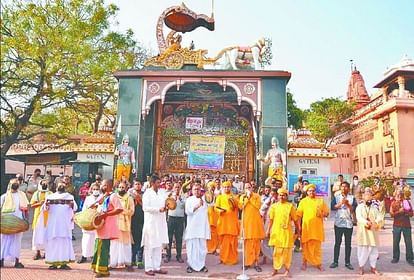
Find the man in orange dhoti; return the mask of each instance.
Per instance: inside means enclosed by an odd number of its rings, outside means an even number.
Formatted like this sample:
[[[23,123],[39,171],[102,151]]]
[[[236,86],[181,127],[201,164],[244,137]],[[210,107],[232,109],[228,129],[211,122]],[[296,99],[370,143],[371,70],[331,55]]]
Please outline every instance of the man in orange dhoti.
[[[238,260],[238,237],[239,233],[238,210],[238,203],[236,197],[231,194],[231,182],[227,181],[222,184],[223,188],[223,193],[218,196],[216,200],[215,206],[215,210],[219,213],[219,217],[217,223],[217,232],[219,236],[220,240],[220,262],[228,265],[237,264]]]
[[[292,251],[295,237],[292,228],[292,223],[294,221],[296,232],[298,229],[296,210],[293,204],[288,202],[288,191],[282,187],[278,191],[279,202],[272,205],[269,210],[269,217],[270,221],[267,230],[267,236],[269,236],[269,246],[274,246],[273,257],[273,269],[272,276],[276,275],[283,265],[285,268],[285,272],[282,276],[290,277],[289,272],[292,260]]]
[[[207,245],[208,253],[211,254],[217,255],[217,250],[219,246],[219,237],[217,231],[217,223],[219,215],[215,210],[214,207],[214,196],[216,184],[214,181],[210,181],[207,185],[207,189],[211,193],[213,197],[213,201],[212,202],[208,204],[208,219],[210,227],[211,239],[207,239]]]
[[[253,188],[250,183],[245,183],[245,194],[241,195],[239,201],[240,208],[242,208],[244,212],[243,223],[244,236],[245,256],[245,264],[247,268],[254,264],[254,267],[257,272],[261,272],[262,270],[258,264],[261,246],[261,240],[265,239],[264,225],[260,213],[261,201],[261,197],[257,194],[253,192]]]
[[[306,270],[308,262],[317,268],[322,271],[322,263],[321,258],[322,254],[321,247],[321,242],[324,241],[324,237],[323,218],[329,216],[329,210],[327,206],[321,198],[316,198],[316,187],[313,183],[305,186],[305,190],[307,194],[307,197],[300,201],[297,211],[298,220],[300,220],[301,238],[303,249],[303,259],[302,270]]]

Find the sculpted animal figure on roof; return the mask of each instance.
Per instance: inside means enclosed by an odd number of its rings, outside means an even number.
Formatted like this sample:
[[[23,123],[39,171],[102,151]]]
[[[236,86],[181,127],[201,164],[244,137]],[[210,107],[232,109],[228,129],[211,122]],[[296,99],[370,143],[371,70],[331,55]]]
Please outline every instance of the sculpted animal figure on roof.
[[[215,60],[215,69],[230,69],[237,70],[240,68],[252,68],[256,70],[262,69],[263,61],[262,62],[263,57],[267,52],[271,52],[270,48],[268,47],[267,40],[262,38],[250,46],[244,47],[240,46],[236,46],[228,47],[219,52],[219,54],[211,60]]]

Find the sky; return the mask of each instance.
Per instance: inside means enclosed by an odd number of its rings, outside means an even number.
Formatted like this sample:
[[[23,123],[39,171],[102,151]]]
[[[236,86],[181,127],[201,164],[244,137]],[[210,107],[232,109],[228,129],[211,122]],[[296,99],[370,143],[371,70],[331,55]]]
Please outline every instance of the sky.
[[[214,0],[215,31],[209,31],[203,28],[199,28],[192,32],[184,34],[182,46],[188,46],[193,39],[196,49],[208,49],[208,57],[213,57],[223,48],[236,45],[249,46],[259,38],[268,37],[272,39],[273,62],[266,70],[284,70],[292,73],[292,77],[287,86],[293,94],[298,106],[303,109],[309,108],[310,103],[330,97],[338,97],[345,98],[351,71],[350,60],[352,59],[364,78],[368,93],[373,95],[377,90],[372,87],[382,79],[385,70],[399,62],[405,54],[414,59],[414,0],[349,0],[345,1],[335,0]],[[123,32],[129,28],[133,30],[137,40],[145,46],[159,51],[155,35],[156,23],[164,10],[172,6],[179,5],[183,2],[196,13],[210,16],[212,12],[212,0],[150,0],[106,0],[106,3],[113,3],[120,9],[112,26],[114,30]],[[169,30],[164,24],[164,35],[168,34]]]

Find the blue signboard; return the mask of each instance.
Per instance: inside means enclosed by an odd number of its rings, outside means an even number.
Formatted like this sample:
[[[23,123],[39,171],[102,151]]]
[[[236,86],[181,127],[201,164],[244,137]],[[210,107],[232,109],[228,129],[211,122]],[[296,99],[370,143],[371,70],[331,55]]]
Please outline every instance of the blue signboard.
[[[329,182],[329,178],[328,176],[306,175],[301,175],[303,176],[303,180],[307,180],[310,184],[312,184],[316,185],[316,195],[319,196],[328,196],[329,194],[330,187]],[[288,189],[290,194],[294,194],[294,185],[297,181],[299,175],[295,174],[288,174]]]

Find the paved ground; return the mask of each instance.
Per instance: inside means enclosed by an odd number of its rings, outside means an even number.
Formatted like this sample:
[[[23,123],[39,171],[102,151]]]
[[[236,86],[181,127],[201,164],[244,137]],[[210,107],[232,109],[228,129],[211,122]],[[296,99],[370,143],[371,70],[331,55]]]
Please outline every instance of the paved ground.
[[[337,278],[346,279],[414,279],[414,267],[408,265],[405,261],[405,248],[403,242],[401,244],[401,253],[400,262],[396,264],[391,264],[392,252],[392,220],[387,218],[385,226],[387,228],[380,233],[380,257],[377,264],[377,269],[384,274],[378,278],[368,272],[362,277],[358,275],[356,271],[350,271],[344,267],[344,248],[341,249],[340,263],[338,269],[330,269],[328,266],[332,261],[334,241],[333,225],[333,221],[330,217],[325,224],[326,241],[323,244],[323,264],[325,271],[320,272],[314,268],[309,268],[305,273],[300,270],[302,253],[294,253],[292,267],[291,271],[294,279],[333,279]],[[72,263],[72,271],[51,271],[47,269],[48,266],[41,260],[36,261],[32,260],[33,253],[30,249],[32,232],[25,232],[23,239],[21,259],[26,268],[22,269],[15,269],[11,267],[13,263],[6,263],[6,268],[1,269],[1,280],[40,279],[78,280],[89,279],[94,279],[93,273],[89,269],[89,263],[82,264]],[[207,266],[210,272],[204,273],[195,273],[189,274],[185,272],[186,265],[173,261],[165,265],[163,263],[162,268],[168,270],[168,274],[165,276],[158,275],[154,277],[146,276],[142,270],[135,269],[135,272],[127,272],[123,269],[118,269],[111,271],[111,279],[195,279],[199,280],[206,279],[235,279],[242,272],[241,268],[241,264],[230,266],[226,266],[218,263],[218,257],[210,255],[207,256]],[[267,279],[281,279],[280,275],[272,278],[270,276],[272,268],[270,264],[262,265],[263,272],[259,273],[252,269],[247,270],[246,273],[252,280]],[[80,253],[81,232],[78,227],[75,231],[76,241],[74,241],[75,252],[78,258]],[[354,242],[351,261],[354,267],[357,268],[356,249]]]

